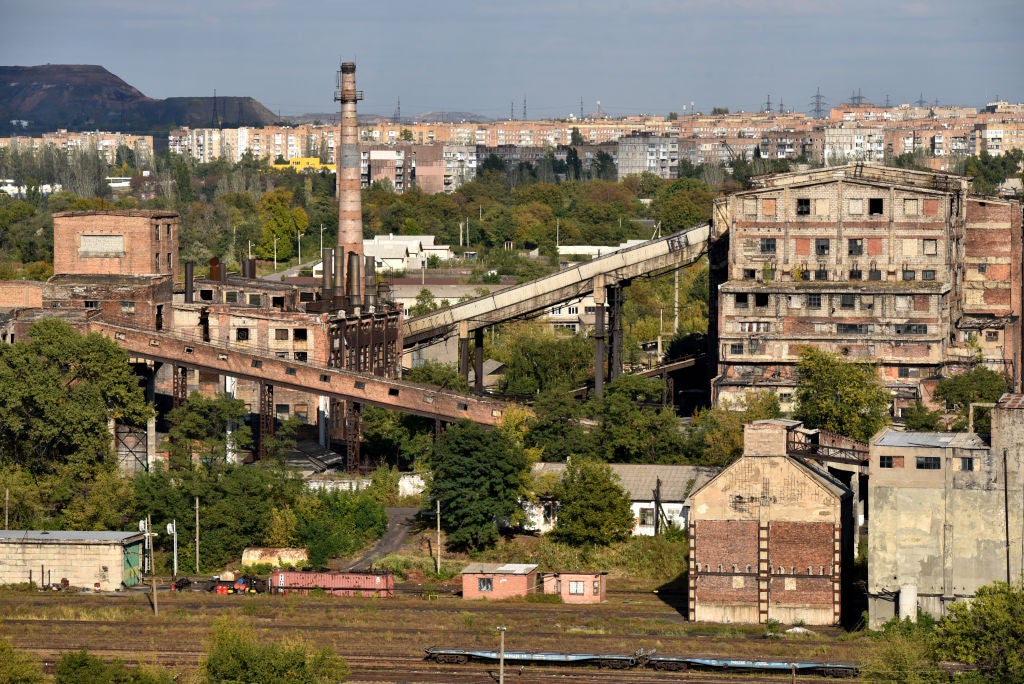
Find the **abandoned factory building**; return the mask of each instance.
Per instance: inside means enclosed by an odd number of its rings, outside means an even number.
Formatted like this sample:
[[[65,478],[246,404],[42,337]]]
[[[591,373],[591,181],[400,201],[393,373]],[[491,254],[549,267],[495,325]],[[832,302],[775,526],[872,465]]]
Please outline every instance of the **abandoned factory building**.
[[[711,350],[718,368],[712,389],[714,399],[741,399],[749,389],[773,388],[787,410],[795,388],[793,373],[803,347],[810,344],[853,360],[879,361],[881,377],[894,394],[896,412],[917,400],[930,401],[937,380],[966,366],[980,356],[986,366],[1004,373],[1019,387],[1021,376],[1022,213],[1019,201],[970,195],[969,178],[947,174],[855,164],[753,178],[753,188],[714,201],[711,255],[711,326],[719,337]]]

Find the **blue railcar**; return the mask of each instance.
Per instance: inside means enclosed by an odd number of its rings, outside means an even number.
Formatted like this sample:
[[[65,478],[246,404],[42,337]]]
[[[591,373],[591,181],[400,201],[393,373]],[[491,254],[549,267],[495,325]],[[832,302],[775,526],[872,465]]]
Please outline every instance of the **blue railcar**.
[[[832,677],[853,677],[858,675],[858,669],[855,665],[807,662],[699,658],[687,657],[653,656],[648,659],[647,665],[657,670],[680,671],[692,668],[703,669],[716,669],[734,671],[795,673],[804,674],[815,674]]]
[[[644,663],[649,655],[641,650],[631,655],[578,653],[557,653],[510,651],[504,651],[504,661],[509,664],[528,664],[593,665],[615,669],[628,669]],[[501,657],[499,651],[455,649],[432,647],[425,649],[426,658],[439,663],[449,663],[462,664],[473,660],[493,663],[497,663]]]

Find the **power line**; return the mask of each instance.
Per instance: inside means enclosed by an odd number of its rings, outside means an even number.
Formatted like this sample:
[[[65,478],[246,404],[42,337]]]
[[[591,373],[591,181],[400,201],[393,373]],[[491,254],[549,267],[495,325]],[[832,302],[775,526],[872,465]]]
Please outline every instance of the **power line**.
[[[823,118],[826,110],[825,109],[827,102],[826,98],[820,93],[820,86],[814,96],[813,96],[810,104],[811,108],[811,112],[814,118]]]

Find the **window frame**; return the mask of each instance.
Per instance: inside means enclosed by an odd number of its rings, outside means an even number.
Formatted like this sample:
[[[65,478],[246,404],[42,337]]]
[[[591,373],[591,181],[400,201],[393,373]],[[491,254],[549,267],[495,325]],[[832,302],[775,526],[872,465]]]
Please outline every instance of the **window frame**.
[[[482,593],[493,592],[493,577],[478,577],[478,592]]]

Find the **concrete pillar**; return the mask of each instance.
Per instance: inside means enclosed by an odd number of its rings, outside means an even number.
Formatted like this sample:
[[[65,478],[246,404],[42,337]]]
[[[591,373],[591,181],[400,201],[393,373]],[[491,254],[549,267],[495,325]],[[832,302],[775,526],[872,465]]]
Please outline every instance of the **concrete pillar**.
[[[474,390],[479,393],[483,393],[483,362],[484,340],[484,328],[479,328],[474,331]]]
[[[603,398],[604,390],[606,352],[605,339],[606,334],[605,325],[606,321],[605,308],[605,294],[604,275],[600,274],[594,277],[593,292],[595,303],[595,322],[594,335],[595,343],[594,372],[595,394],[598,399]]]
[[[317,422],[318,428],[318,441],[321,446],[325,448],[330,448],[331,443],[330,426],[331,402],[329,396],[320,396],[318,399]]]
[[[468,381],[469,367],[469,337],[468,322],[464,321],[460,321],[458,325],[458,332],[459,346],[458,350],[459,364],[459,374]]]

